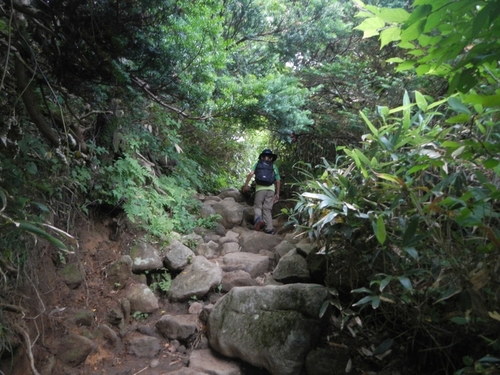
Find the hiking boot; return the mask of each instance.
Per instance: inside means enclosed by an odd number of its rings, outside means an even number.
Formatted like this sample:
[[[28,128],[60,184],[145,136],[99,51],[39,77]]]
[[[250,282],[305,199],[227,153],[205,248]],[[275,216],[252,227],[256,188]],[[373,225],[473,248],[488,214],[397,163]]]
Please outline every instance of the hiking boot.
[[[272,235],[276,234],[275,233],[275,230],[273,229],[269,231],[265,231],[265,233]]]
[[[256,218],[254,226],[254,230],[256,231],[260,231],[264,224],[264,222],[260,216]]]

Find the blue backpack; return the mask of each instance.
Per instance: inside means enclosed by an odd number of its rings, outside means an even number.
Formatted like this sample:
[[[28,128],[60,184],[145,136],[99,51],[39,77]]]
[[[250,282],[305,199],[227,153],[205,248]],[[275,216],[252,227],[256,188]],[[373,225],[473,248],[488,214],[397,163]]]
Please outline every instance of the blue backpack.
[[[272,162],[267,162],[263,160],[259,160],[256,167],[255,172],[255,180],[256,184],[264,186],[271,186],[276,181],[275,174],[273,164]]]

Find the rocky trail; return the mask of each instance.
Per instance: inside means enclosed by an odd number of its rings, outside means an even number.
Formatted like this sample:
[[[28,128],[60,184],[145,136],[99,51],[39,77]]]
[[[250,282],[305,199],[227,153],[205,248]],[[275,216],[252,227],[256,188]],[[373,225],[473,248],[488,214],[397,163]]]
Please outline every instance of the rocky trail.
[[[0,361],[0,374],[11,375],[37,373],[43,375],[75,374],[144,375],[198,375],[205,374],[224,375],[253,374],[272,375],[318,375],[340,373],[362,373],[353,367],[347,345],[327,343],[327,335],[331,334],[332,317],[326,314],[320,319],[320,311],[328,297],[328,291],[315,280],[313,245],[306,239],[297,237],[292,233],[271,235],[252,230],[253,208],[244,202],[238,190],[229,188],[217,196],[199,197],[203,204],[201,215],[206,217],[217,212],[222,218],[217,228],[211,231],[199,228],[187,236],[175,236],[167,245],[151,242],[124,220],[108,218],[78,225],[77,234],[79,246],[72,255],[61,255],[48,246],[43,249],[20,297],[20,305],[29,306],[29,312],[24,316],[22,329],[35,339],[31,342],[31,353],[22,350],[21,344],[12,359]]]

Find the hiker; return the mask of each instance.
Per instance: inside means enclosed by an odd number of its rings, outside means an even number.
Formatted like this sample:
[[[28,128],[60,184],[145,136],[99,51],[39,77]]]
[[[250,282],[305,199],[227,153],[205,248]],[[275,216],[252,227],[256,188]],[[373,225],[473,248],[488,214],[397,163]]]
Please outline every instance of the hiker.
[[[271,210],[273,206],[279,199],[280,181],[280,177],[278,169],[274,162],[278,157],[269,149],[265,149],[259,156],[258,162],[254,165],[252,170],[248,175],[242,188],[243,192],[247,192],[249,188],[248,184],[254,175],[256,184],[254,203],[254,230],[260,231],[264,226],[264,231],[269,234],[274,234],[275,232],[273,227]]]

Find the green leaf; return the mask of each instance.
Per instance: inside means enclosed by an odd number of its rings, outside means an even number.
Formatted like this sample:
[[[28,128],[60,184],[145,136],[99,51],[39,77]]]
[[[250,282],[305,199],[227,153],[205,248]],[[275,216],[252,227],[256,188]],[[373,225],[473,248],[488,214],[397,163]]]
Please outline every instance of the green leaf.
[[[405,276],[399,276],[398,279],[405,289],[406,289],[412,292],[413,288],[412,284],[409,278]]]
[[[391,63],[402,63],[404,60],[398,57],[393,57],[395,58],[390,58],[386,60],[386,62]]]
[[[66,245],[56,238],[50,235],[42,229],[29,222],[24,221],[20,221],[16,226],[20,229],[27,231],[33,234],[41,237],[46,239],[47,240],[55,246],[62,250],[67,250],[67,249]]]
[[[364,20],[361,24],[354,28],[363,31],[363,38],[365,39],[379,34],[378,30],[384,27],[386,23],[379,18],[377,17],[372,17]]]
[[[387,45],[391,42],[395,41],[399,41],[401,39],[400,34],[400,29],[397,27],[392,27],[384,29],[380,33],[381,47],[379,48],[383,48],[386,44]]]
[[[450,124],[466,123],[471,120],[471,115],[463,113],[449,118],[444,122]]]
[[[414,69],[416,62],[412,60],[407,60],[400,64],[399,64],[397,68],[396,69],[397,72],[405,71]]]
[[[0,207],[0,212],[4,210],[6,208],[7,204],[7,198],[4,190],[2,189],[0,189],[0,198],[2,205],[1,209]]]
[[[364,305],[370,302],[371,302],[374,297],[375,296],[365,296],[357,302],[352,305],[353,306],[359,306]]]
[[[429,168],[430,164],[419,164],[414,166],[407,171],[407,174],[410,175],[416,172]]]
[[[383,215],[379,215],[376,221],[377,222],[372,222],[374,226],[374,231],[377,239],[380,244],[384,244],[387,235],[386,230],[385,224],[384,222]]]
[[[500,164],[500,161],[499,161],[495,159],[490,159],[492,158],[488,159],[483,162],[483,166],[486,168],[490,169],[494,168]]]
[[[427,101],[424,96],[419,91],[415,91],[415,97],[417,105],[419,109],[425,112],[426,111],[428,106]]]
[[[330,304],[331,303],[327,300],[325,301],[324,301],[320,309],[319,313],[319,317],[322,318],[326,312]]]
[[[452,109],[458,113],[464,113],[470,115],[471,115],[471,113],[468,107],[463,104],[457,97],[451,97],[448,99],[448,103]]]
[[[389,350],[392,346],[394,341],[392,340],[394,339],[389,338],[384,341],[377,347],[373,353],[374,356],[382,354]]]
[[[363,119],[368,127],[372,133],[373,134],[378,137],[379,133],[377,129],[376,128],[361,110],[360,113],[360,114]]]
[[[414,215],[410,220],[403,236],[402,242],[405,247],[409,245],[413,242],[415,235],[416,231],[418,227],[420,217],[418,215]]]
[[[389,276],[385,278],[381,281],[379,288],[380,292],[383,292],[384,288],[385,289],[392,279],[392,278],[393,277]]]
[[[414,247],[406,247],[402,249],[409,255],[416,260],[418,260],[419,256],[418,252],[417,251]]]
[[[456,324],[460,325],[464,325],[469,323],[469,322],[466,318],[462,317],[454,317],[450,319],[450,321]]]
[[[434,303],[435,304],[450,298],[459,293],[463,290],[462,289],[460,286],[456,285],[451,285],[449,288],[442,292],[440,296]]]
[[[366,293],[373,294],[373,292],[369,289],[365,287],[361,287],[363,288],[358,288],[351,291],[351,293]]]
[[[410,16],[410,14],[405,10],[401,8],[382,8],[379,13],[378,16],[384,21],[390,23],[402,23],[406,21]]]

